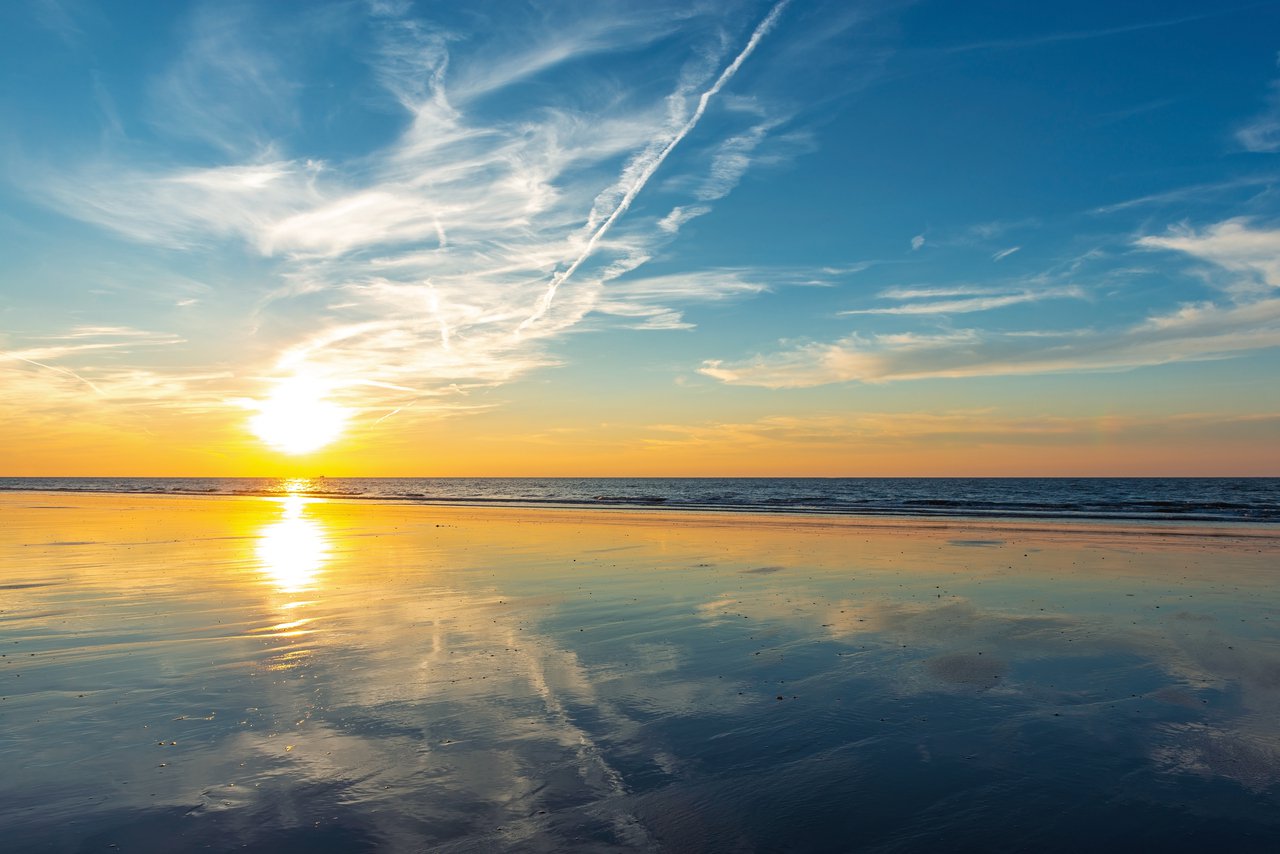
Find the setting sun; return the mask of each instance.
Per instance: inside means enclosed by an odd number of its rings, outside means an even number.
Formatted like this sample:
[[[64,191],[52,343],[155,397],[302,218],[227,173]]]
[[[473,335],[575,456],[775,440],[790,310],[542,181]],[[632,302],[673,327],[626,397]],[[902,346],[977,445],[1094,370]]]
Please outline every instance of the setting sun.
[[[250,420],[249,425],[254,434],[269,446],[290,454],[305,454],[328,445],[340,436],[350,415],[349,410],[326,399],[330,386],[308,377],[296,376],[280,382],[268,399],[252,404],[259,411]]]

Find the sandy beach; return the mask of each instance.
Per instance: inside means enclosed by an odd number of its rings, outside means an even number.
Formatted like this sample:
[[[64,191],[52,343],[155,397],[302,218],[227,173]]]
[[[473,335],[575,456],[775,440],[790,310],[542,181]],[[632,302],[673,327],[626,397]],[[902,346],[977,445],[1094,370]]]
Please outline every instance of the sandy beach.
[[[204,846],[272,850],[897,850],[937,847],[1076,851],[1097,841],[1165,850],[1273,850],[1280,837],[1280,602],[1280,531],[1268,527],[1128,525],[424,506],[388,502],[0,493],[0,766],[0,829],[16,850],[171,850]]]

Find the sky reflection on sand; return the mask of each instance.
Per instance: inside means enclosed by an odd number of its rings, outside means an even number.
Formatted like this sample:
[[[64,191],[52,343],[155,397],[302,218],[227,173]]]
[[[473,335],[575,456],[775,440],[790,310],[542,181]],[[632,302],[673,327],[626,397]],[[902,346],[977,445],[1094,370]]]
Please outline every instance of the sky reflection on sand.
[[[0,762],[15,771],[0,781],[0,830],[32,851],[120,845],[147,851],[212,844],[281,850],[554,849],[894,848],[949,844],[1069,850],[1094,839],[1189,848],[1212,840],[1242,848],[1277,840],[1280,791],[1280,639],[1276,634],[1275,537],[1219,538],[956,528],[930,530],[762,519],[351,505],[324,502],[78,496],[53,509],[28,496],[3,496],[0,554],[8,571],[0,590]]]

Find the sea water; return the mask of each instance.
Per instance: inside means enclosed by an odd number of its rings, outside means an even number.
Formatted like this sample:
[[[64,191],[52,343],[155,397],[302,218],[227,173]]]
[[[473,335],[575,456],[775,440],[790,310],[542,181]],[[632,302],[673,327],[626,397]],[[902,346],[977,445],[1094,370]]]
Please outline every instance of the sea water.
[[[22,490],[231,495],[271,495],[291,493],[339,498],[437,503],[579,506],[869,515],[1090,519],[1280,523],[1280,478],[343,478],[313,477],[305,478],[0,478],[0,491]]]

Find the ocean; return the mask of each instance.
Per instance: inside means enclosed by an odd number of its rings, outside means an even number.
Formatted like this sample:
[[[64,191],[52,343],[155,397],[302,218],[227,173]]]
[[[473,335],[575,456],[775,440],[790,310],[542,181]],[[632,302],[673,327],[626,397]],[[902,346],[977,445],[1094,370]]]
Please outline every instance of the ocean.
[[[215,495],[264,495],[299,494],[338,499],[450,504],[632,508],[924,517],[1067,519],[1174,522],[1280,523],[1280,478],[336,478],[298,478],[0,478],[0,491],[35,491]]]

